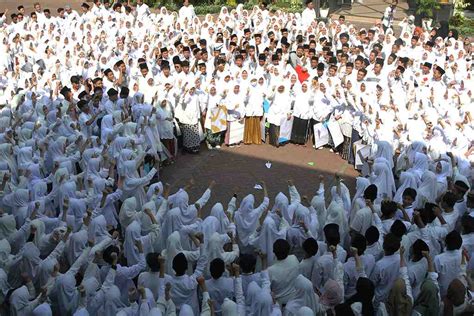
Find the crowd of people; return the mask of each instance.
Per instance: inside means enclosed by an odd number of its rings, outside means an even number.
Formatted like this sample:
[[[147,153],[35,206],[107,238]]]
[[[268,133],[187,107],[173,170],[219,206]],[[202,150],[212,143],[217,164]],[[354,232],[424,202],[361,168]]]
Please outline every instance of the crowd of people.
[[[82,4],[80,13],[67,6],[52,12],[36,2],[33,13],[26,14],[24,7],[0,14],[0,309],[1,315],[261,315],[472,315],[474,311],[472,274],[474,267],[474,164],[472,104],[472,42],[444,23],[435,28],[415,26],[411,16],[400,22],[401,33],[393,31],[394,4],[382,20],[367,29],[348,24],[343,16],[318,23],[311,0],[301,14],[267,10],[264,5],[248,11],[241,6],[199,19],[187,0],[177,13],[162,7],[154,12],[141,0],[133,4],[95,0]],[[175,160],[179,148],[196,154],[204,141],[210,149],[241,144],[279,146],[288,142],[317,148],[328,147],[361,171],[352,194],[338,173],[331,184],[322,176],[314,181],[315,197],[301,196],[292,180],[288,180],[288,192],[279,192],[271,203],[263,181],[263,201],[257,203],[253,194],[231,197],[212,206],[207,205],[215,182],[192,204],[187,192],[195,183],[191,179],[185,187],[173,188],[160,182],[159,169]]]

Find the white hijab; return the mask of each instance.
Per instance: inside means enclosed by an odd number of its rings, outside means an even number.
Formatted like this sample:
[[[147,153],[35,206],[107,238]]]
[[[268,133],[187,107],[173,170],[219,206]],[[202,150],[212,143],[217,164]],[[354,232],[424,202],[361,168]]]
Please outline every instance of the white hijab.
[[[211,209],[210,215],[218,219],[219,227],[217,231],[220,234],[224,234],[228,231],[228,227],[231,225],[230,221],[224,211],[223,205],[220,203],[216,203]]]
[[[121,298],[121,294],[119,289],[116,285],[112,285],[105,293],[104,315],[107,316],[116,316],[118,312],[122,309],[126,307],[126,305],[122,302]]]
[[[285,239],[286,235],[286,229],[280,231],[274,220],[271,216],[267,215],[263,223],[260,231],[256,239],[251,242],[255,247],[265,253],[267,257],[267,261],[268,265],[272,264],[274,259],[273,246],[274,242],[278,239]]]
[[[286,306],[286,310],[288,313],[288,315],[297,315],[300,309],[305,306],[310,308],[314,312],[319,311],[319,298],[314,291],[312,282],[301,274],[295,279],[295,284],[296,294],[294,299],[289,301]]]
[[[124,250],[124,255],[127,260],[127,264],[130,266],[138,263],[140,259],[140,255],[135,245],[135,241],[141,240],[143,246],[143,250],[145,254],[152,251],[152,246],[150,242],[150,238],[141,238],[141,232],[140,223],[134,220],[126,229],[125,233]]]
[[[423,208],[425,203],[426,202],[435,203],[437,196],[437,181],[436,176],[432,171],[426,170],[423,174],[421,179],[421,183],[417,191],[416,204],[418,208]]]
[[[76,282],[75,277],[73,273],[66,273],[57,277],[56,281],[56,285],[58,302],[58,309],[62,315],[69,315],[73,313],[77,308],[79,304],[79,293],[76,287]]]
[[[398,203],[402,203],[403,192],[408,188],[412,188],[416,190],[418,186],[416,177],[413,173],[409,172],[402,172],[399,179],[400,183],[400,184],[396,192],[393,200]]]
[[[132,222],[136,219],[138,215],[137,208],[137,202],[135,197],[130,197],[125,200],[122,205],[120,210],[119,217],[119,221],[122,227],[122,229],[124,229]]]
[[[378,190],[378,196],[382,198],[387,198],[391,199],[396,190],[395,184],[392,171],[389,167],[388,162],[383,158],[376,158],[375,162],[373,166],[373,174],[371,177],[371,182],[377,186]]]
[[[331,223],[337,224],[339,227],[339,231],[341,239],[342,240],[344,240],[344,238],[348,232],[348,228],[349,229],[347,220],[348,220],[343,207],[343,204],[335,201],[333,201],[329,206],[327,212],[327,217],[324,226]]]
[[[248,194],[242,201],[239,208],[235,213],[234,219],[238,234],[239,238],[243,245],[248,245],[250,235],[256,230],[258,223],[259,214],[254,211],[254,197],[252,194]]]
[[[23,285],[17,289],[11,294],[10,301],[10,315],[15,316],[25,316],[27,315],[23,311],[30,303],[29,299],[30,295],[28,289],[26,285]]]

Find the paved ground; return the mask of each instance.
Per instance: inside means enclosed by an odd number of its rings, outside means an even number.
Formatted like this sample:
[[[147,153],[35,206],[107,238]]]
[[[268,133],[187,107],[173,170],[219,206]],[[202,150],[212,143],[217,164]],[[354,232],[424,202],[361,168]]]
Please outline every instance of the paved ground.
[[[346,183],[352,192],[355,185],[355,178],[358,174],[354,169],[338,156],[326,149],[316,150],[310,147],[303,147],[290,144],[280,148],[275,148],[268,145],[254,146],[242,146],[238,148],[226,148],[210,151],[204,148],[200,154],[179,156],[176,164],[163,169],[161,175],[163,181],[173,185],[174,191],[187,182],[191,177],[195,179],[196,185],[190,192],[191,201],[196,201],[204,191],[211,180],[215,180],[217,183],[207,210],[216,202],[222,202],[226,205],[234,192],[238,194],[239,200],[249,193],[256,194],[257,201],[261,201],[262,191],[253,189],[259,180],[264,180],[267,185],[271,199],[280,191],[288,194],[287,185],[287,180],[292,179],[302,195],[307,195],[310,199],[314,196],[319,182],[318,178],[321,173],[326,177],[325,184],[332,185],[335,172],[342,172]],[[273,165],[269,169],[264,165],[269,161]]]

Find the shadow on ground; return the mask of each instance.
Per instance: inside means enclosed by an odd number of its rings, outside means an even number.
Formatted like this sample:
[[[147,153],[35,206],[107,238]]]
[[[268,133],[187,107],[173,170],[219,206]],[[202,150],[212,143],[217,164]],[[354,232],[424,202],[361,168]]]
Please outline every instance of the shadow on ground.
[[[262,191],[253,188],[261,180],[266,182],[272,204],[277,192],[283,192],[288,196],[287,179],[293,180],[301,195],[306,195],[311,199],[319,187],[319,175],[325,175],[326,194],[328,198],[329,188],[334,182],[334,175],[337,171],[342,173],[346,184],[353,194],[355,185],[355,177],[359,174],[348,163],[335,154],[326,149],[316,150],[310,147],[297,146],[289,144],[283,147],[275,148],[268,145],[254,146],[244,146],[237,148],[223,148],[219,150],[211,150],[203,149],[199,155],[180,155],[175,164],[161,170],[160,178],[163,182],[173,185],[172,193],[176,191],[181,187],[192,177],[195,181],[195,185],[189,192],[191,204],[197,200],[206,189],[211,180],[215,180],[216,184],[209,202],[205,209],[206,215],[214,203],[220,202],[226,205],[234,193],[237,193],[239,203],[245,195],[251,193],[255,194],[257,203],[262,200],[263,195]],[[271,169],[265,166],[266,162],[271,162]]]

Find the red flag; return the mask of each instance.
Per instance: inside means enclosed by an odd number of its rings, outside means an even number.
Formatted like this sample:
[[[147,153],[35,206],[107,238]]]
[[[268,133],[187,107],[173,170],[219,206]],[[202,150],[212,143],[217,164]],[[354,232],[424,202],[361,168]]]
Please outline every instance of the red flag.
[[[294,68],[298,76],[298,79],[300,82],[301,83],[308,79],[310,76],[307,70],[303,70],[303,69],[304,68],[299,65],[298,65]]]

